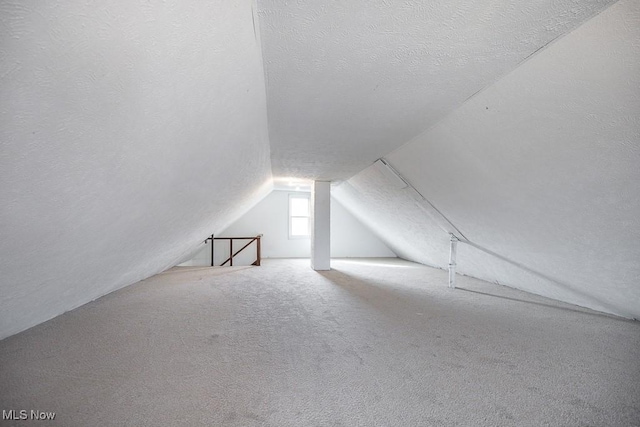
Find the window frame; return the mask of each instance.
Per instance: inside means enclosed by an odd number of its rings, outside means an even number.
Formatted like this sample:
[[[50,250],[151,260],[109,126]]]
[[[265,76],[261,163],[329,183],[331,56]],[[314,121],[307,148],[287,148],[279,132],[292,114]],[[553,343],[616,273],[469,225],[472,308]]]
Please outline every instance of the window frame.
[[[311,201],[309,193],[301,192],[294,193],[288,193],[288,237],[290,240],[303,239],[309,239],[311,232]],[[308,229],[306,235],[292,235],[292,228],[293,218],[308,218]],[[307,216],[293,215],[292,212],[292,199],[306,199],[308,203],[308,212]]]

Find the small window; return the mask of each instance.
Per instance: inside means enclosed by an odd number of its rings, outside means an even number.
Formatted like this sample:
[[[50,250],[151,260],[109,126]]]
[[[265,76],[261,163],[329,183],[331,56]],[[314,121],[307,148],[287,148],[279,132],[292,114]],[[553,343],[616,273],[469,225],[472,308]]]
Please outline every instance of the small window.
[[[289,238],[307,238],[310,234],[310,200],[308,194],[289,194]]]

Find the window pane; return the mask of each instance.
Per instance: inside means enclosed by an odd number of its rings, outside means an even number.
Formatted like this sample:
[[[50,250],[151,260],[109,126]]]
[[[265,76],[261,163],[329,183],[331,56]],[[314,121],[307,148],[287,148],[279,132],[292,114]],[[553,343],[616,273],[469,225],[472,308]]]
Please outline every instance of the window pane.
[[[309,235],[309,218],[291,218],[291,236],[305,236]]]
[[[309,216],[309,198],[291,198],[291,209],[290,216]]]

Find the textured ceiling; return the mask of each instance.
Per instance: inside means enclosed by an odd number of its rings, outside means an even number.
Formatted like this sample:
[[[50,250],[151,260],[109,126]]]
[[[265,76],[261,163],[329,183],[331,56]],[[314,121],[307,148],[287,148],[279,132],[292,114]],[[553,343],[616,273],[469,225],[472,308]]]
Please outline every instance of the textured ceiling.
[[[42,1],[0,0],[0,339],[176,264],[208,235],[226,227],[269,190],[270,168],[265,95],[260,47],[254,29],[251,4],[247,2],[107,2],[54,0]]]
[[[457,262],[460,273],[514,287],[556,299],[631,318],[640,319],[640,142],[640,1],[621,0],[498,81],[417,138],[384,158],[472,244],[459,244]],[[384,176],[376,167],[370,167],[334,188],[333,195],[366,225],[375,230],[388,246],[403,258],[446,268],[448,263],[448,236],[429,215],[428,204],[418,197],[417,207],[412,192]]]
[[[257,7],[249,2],[148,2],[143,0],[97,4],[93,0],[0,1],[0,230],[0,339],[179,262],[210,233],[226,227],[271,187],[270,160],[279,185],[297,188],[307,179],[340,180],[354,175],[383,155],[395,160],[402,153],[388,154],[460,107],[466,99],[518,66],[524,59],[606,7],[612,0],[549,0],[529,2],[400,1],[296,2],[264,0]],[[590,74],[580,71],[551,73],[554,79],[584,80]],[[572,120],[564,103],[562,111],[552,116],[562,125]],[[516,85],[509,96],[516,97],[527,89]],[[414,141],[434,146],[428,134]],[[508,119],[497,121],[496,130],[511,125]],[[419,156],[410,171],[424,167]],[[454,149],[454,162],[467,151]],[[454,148],[449,138],[442,139],[446,147]],[[530,118],[525,101],[523,120]],[[463,120],[446,126],[453,131]],[[546,119],[540,129],[552,126]]]
[[[346,2],[259,0],[258,4],[266,82],[273,175],[329,180],[348,178],[417,135],[462,104],[475,93],[502,76],[545,45],[569,31],[614,2],[610,0],[549,0],[530,2],[526,0],[436,1],[353,0]]]

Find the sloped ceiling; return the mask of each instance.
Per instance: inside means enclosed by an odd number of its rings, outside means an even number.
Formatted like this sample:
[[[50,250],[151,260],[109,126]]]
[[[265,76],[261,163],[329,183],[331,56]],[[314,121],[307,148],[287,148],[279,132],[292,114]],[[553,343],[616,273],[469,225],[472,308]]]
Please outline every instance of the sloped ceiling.
[[[551,41],[564,34],[611,4],[613,0],[554,0],[532,1],[403,0],[297,1],[259,0],[259,9],[268,97],[269,128],[274,175],[333,180],[348,178],[434,124],[460,105],[468,98],[509,71]]]
[[[561,39],[477,95],[426,132],[387,156],[386,160],[474,244],[460,244],[458,260],[459,272],[629,318],[640,318],[640,60],[640,1],[622,0]],[[333,194],[363,221],[379,231],[393,250],[405,258],[445,268],[448,262],[448,236],[428,214],[417,206],[407,189],[397,188],[372,166],[336,188]]]
[[[455,111],[465,111],[465,100],[495,82],[540,49],[612,4],[611,0],[480,1],[275,1],[160,2],[132,1],[98,3],[87,0],[0,0],[0,247],[0,339],[160,271],[181,261],[208,234],[224,228],[271,189],[271,176],[332,180],[347,179],[439,122],[451,130],[464,123],[464,117],[445,122]],[[561,103],[562,108],[536,124],[577,130],[584,121],[574,122],[575,104]],[[584,69],[571,68],[546,77],[561,83],[549,102],[565,99],[563,82],[584,77]],[[483,141],[491,139],[490,125],[512,126],[512,136],[529,131],[544,139],[545,132],[505,120],[485,121]],[[610,268],[622,268],[626,288],[633,281],[637,262],[627,258]],[[426,186],[416,164],[403,162],[401,153],[393,157],[420,186]],[[635,120],[630,128],[622,116],[602,116],[602,120],[614,119],[635,143]],[[483,227],[482,218],[468,223],[471,235],[482,236],[495,230]],[[446,207],[453,217],[474,209],[472,198],[465,203]],[[637,231],[628,213],[637,207],[629,203],[618,216],[633,233]],[[610,102],[599,104],[606,96],[594,98],[595,116],[616,101],[617,91]],[[610,241],[604,251],[593,254],[610,261],[618,249]],[[613,192],[640,199],[635,187],[625,191],[614,184]],[[513,244],[525,251],[541,250],[522,239]],[[419,148],[431,144],[429,133],[413,141]],[[522,190],[516,182],[503,196],[508,199]],[[603,167],[600,177],[616,167],[616,156]],[[603,151],[607,135],[589,148]],[[527,154],[544,158],[547,145]],[[464,156],[466,147],[460,143],[451,155]],[[421,160],[432,153],[419,150],[410,154]],[[629,159],[627,151],[617,150],[622,165]],[[595,142],[592,132],[579,135]],[[598,218],[592,227],[610,223]],[[561,250],[572,251],[576,246],[558,246]],[[543,179],[545,169],[532,174]],[[619,183],[629,177],[624,168]],[[481,167],[491,169],[493,158]],[[534,103],[536,92],[526,93]],[[520,88],[509,86],[516,97]],[[449,187],[446,176],[438,181]],[[597,244],[597,232],[589,244]]]
[[[210,233],[224,228],[268,191],[271,178],[264,83],[259,39],[250,2],[209,2],[97,2],[81,0],[1,1],[0,6],[0,325],[0,339],[112,291],[174,265]]]

